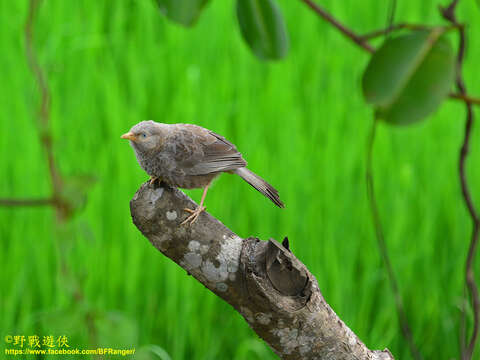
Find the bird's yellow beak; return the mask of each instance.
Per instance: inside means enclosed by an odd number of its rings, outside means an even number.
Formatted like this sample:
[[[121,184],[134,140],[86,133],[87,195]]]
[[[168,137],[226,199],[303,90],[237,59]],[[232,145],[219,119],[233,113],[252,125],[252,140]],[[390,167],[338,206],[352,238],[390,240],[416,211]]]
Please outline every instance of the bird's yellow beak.
[[[133,141],[135,141],[137,138],[134,133],[131,132],[131,131],[126,133],[121,136],[122,139],[127,139]]]

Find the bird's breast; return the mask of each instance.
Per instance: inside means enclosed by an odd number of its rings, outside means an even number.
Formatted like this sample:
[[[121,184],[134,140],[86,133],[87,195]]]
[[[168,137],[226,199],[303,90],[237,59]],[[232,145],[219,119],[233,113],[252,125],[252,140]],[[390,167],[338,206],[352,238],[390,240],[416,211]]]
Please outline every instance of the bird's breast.
[[[160,153],[152,154],[147,153],[138,151],[135,151],[136,157],[139,164],[145,172],[151,176],[160,177],[165,174],[171,171],[172,167],[172,161]]]
[[[138,163],[147,174],[153,177],[156,177],[172,186],[189,189],[206,187],[219,173],[215,173],[202,175],[187,175],[184,170],[177,166],[177,162],[175,158],[167,153],[146,154],[146,153],[135,151]]]

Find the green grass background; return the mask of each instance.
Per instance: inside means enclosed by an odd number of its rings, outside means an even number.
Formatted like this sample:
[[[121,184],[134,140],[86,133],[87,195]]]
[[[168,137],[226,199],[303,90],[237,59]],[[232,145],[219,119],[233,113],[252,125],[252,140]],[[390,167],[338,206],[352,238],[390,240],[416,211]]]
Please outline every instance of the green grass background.
[[[63,174],[92,173],[98,180],[89,193],[86,206],[67,226],[57,227],[51,208],[0,208],[0,335],[67,335],[71,347],[88,348],[97,345],[140,349],[152,343],[160,356],[143,351],[143,358],[202,359],[275,359],[273,352],[251,331],[240,316],[151,246],[130,221],[129,200],[147,177],[137,164],[131,148],[118,137],[134,124],[147,118],[166,123],[189,122],[210,128],[234,142],[249,162],[249,167],[277,187],[287,207],[281,211],[237,177],[223,174],[208,193],[207,210],[239,235],[281,239],[288,235],[294,252],[317,277],[323,295],[336,312],[370,348],[388,348],[400,359],[410,359],[406,343],[400,334],[393,297],[380,260],[369,215],[364,179],[366,139],[372,119],[372,110],[362,100],[359,82],[369,57],[297,1],[279,1],[290,32],[291,48],[286,60],[275,63],[258,62],[241,39],[232,1],[211,1],[192,30],[176,26],[161,16],[152,1],[73,1],[53,0],[43,2],[35,26],[35,46],[48,78],[52,96],[52,123],[56,158]],[[458,358],[459,309],[463,292],[464,261],[472,227],[461,197],[457,172],[458,150],[463,138],[464,106],[449,100],[424,123],[409,127],[380,126],[375,151],[376,187],[386,238],[416,342],[427,359]],[[27,0],[0,2],[0,197],[48,196],[50,185],[44,154],[37,137],[36,118],[39,95],[24,54],[23,28],[27,11]],[[388,1],[326,0],[321,3],[343,21],[362,33],[385,25]],[[480,10],[474,1],[462,1],[458,18],[470,25],[465,74],[469,93],[480,95]],[[398,1],[398,21],[440,23],[438,1]],[[480,194],[480,129],[475,125],[467,174],[478,206]],[[92,315],[95,333],[88,331],[85,313]],[[193,198],[199,201],[200,191],[189,191]],[[78,288],[84,299],[73,299]]]

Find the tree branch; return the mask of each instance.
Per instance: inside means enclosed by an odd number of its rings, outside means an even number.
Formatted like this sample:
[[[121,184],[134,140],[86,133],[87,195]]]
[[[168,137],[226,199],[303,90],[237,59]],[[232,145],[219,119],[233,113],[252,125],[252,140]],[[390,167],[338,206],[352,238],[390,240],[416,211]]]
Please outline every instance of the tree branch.
[[[7,206],[11,207],[16,206],[49,206],[54,204],[54,200],[51,198],[39,198],[19,199],[7,198],[3,198],[1,199],[0,200],[0,206]]]
[[[311,0],[299,0],[304,3],[318,15],[326,21],[361,48],[370,53],[374,53],[376,49],[368,43],[368,40],[385,34],[393,30],[405,28],[415,30],[429,28],[425,25],[411,24],[404,23],[393,25],[385,29],[380,29],[368,34],[362,35],[358,34],[335,18],[323,8]],[[473,97],[466,94],[458,93],[460,94],[450,93],[448,98],[455,100],[459,100],[471,104],[480,105],[480,98]],[[456,23],[458,24],[453,24],[454,27],[460,27],[463,25]]]
[[[468,104],[479,105],[480,105],[480,99],[471,97],[466,94],[458,93],[451,93],[450,92],[449,97],[453,99],[460,100]]]
[[[472,221],[472,233],[466,261],[465,272],[465,281],[471,295],[474,321],[472,334],[466,349],[462,345],[462,359],[466,360],[472,358],[478,336],[480,324],[480,300],[479,291],[475,281],[475,275],[473,270],[473,266],[479,239],[480,227],[480,219],[471,196],[466,175],[466,162],[469,152],[472,129],[474,121],[474,116],[472,103],[465,101],[466,111],[466,117],[464,137],[459,156],[459,175],[463,197]],[[459,41],[459,46],[457,56],[457,67],[456,86],[459,92],[462,96],[466,96],[467,90],[463,79],[462,70],[466,43],[465,28],[458,23],[455,12],[459,0],[454,0],[445,8],[439,8],[443,18],[458,27]],[[462,320],[463,324],[466,316],[465,311],[465,307],[462,310]]]
[[[147,182],[141,186],[130,203],[133,222],[158,250],[178,264],[215,294],[227,302],[242,315],[253,330],[283,359],[293,360],[302,359],[379,359],[390,360],[394,358],[388,350],[380,351],[369,350],[351,330],[341,320],[324,300],[315,278],[308,270],[288,249],[288,241],[284,242],[285,247],[272,239],[267,242],[255,238],[241,239],[208,213],[202,213],[193,227],[179,225],[186,216],[184,208],[196,206],[182,191],[165,186],[156,188]]]
[[[366,51],[370,53],[374,53],[375,49],[366,41],[361,36],[357,34],[352,30],[341,23],[336,19],[329,13],[324,9],[311,0],[300,0],[303,2],[312,9],[312,10],[338,30],[344,35]]]
[[[403,29],[416,30],[427,30],[432,28],[433,27],[427,25],[421,24],[399,23],[398,23],[383,29],[376,30],[360,36],[364,41],[367,41],[384,35],[389,33],[389,32]]]
[[[28,13],[24,31],[26,55],[29,66],[35,78],[41,94],[41,104],[38,112],[39,124],[39,138],[45,150],[51,181],[52,193],[52,197],[57,198],[56,203],[58,203],[57,212],[60,217],[67,216],[62,212],[68,207],[60,201],[60,196],[63,183],[55,162],[52,140],[49,122],[50,120],[50,109],[51,97],[45,75],[38,61],[34,47],[33,40],[33,30],[36,14],[41,3],[41,0],[30,0],[28,9]]]

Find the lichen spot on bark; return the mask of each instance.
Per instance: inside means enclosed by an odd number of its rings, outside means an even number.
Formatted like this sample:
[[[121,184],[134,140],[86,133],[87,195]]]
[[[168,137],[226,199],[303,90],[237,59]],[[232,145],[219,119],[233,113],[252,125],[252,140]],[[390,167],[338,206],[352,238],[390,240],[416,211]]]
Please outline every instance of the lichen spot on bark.
[[[157,207],[156,206],[156,202],[162,197],[164,190],[163,188],[158,188],[154,190],[147,192],[146,201],[146,203],[144,207],[144,215],[146,219],[152,219],[156,214]]]
[[[227,238],[221,245],[220,252],[216,258],[221,264],[225,264],[226,268],[229,273],[235,273],[238,269],[240,256],[242,249],[243,241],[240,237],[236,236],[232,236]]]
[[[205,260],[207,261],[203,262],[201,270],[206,279],[210,282],[216,284],[217,282],[221,282],[225,281],[228,277],[228,273],[227,268],[225,263],[220,263],[220,267],[216,267],[210,260]]]
[[[173,220],[177,219],[177,212],[174,210],[170,211],[167,211],[166,214],[166,218],[171,221],[175,221]]]
[[[193,240],[189,242],[188,247],[190,251],[195,252],[200,249],[200,243],[197,241]]]
[[[217,290],[223,292],[224,292],[228,290],[228,285],[222,282],[218,282],[216,285]]]
[[[190,252],[185,254],[183,258],[182,265],[188,270],[192,270],[197,268],[201,266],[202,262],[202,258],[201,255],[193,252]]]
[[[165,189],[161,187],[156,189],[151,192],[150,191],[150,196],[149,200],[154,203],[162,197],[164,190]]]
[[[240,306],[240,312],[245,318],[250,323],[254,323],[255,321],[255,317],[254,319],[253,313],[250,309],[244,306]]]
[[[209,248],[209,246],[207,245],[201,245],[200,249],[200,253],[203,255],[204,255],[208,252]]]
[[[255,313],[255,317],[258,322],[263,325],[268,325],[271,321],[271,319],[272,315],[268,313],[263,313],[261,312],[256,314]]]
[[[296,347],[300,346],[298,339],[298,329],[291,329],[287,327],[285,328],[278,328],[270,330],[273,334],[279,338],[280,344],[282,346],[282,350],[284,354],[290,354],[294,351]]]

